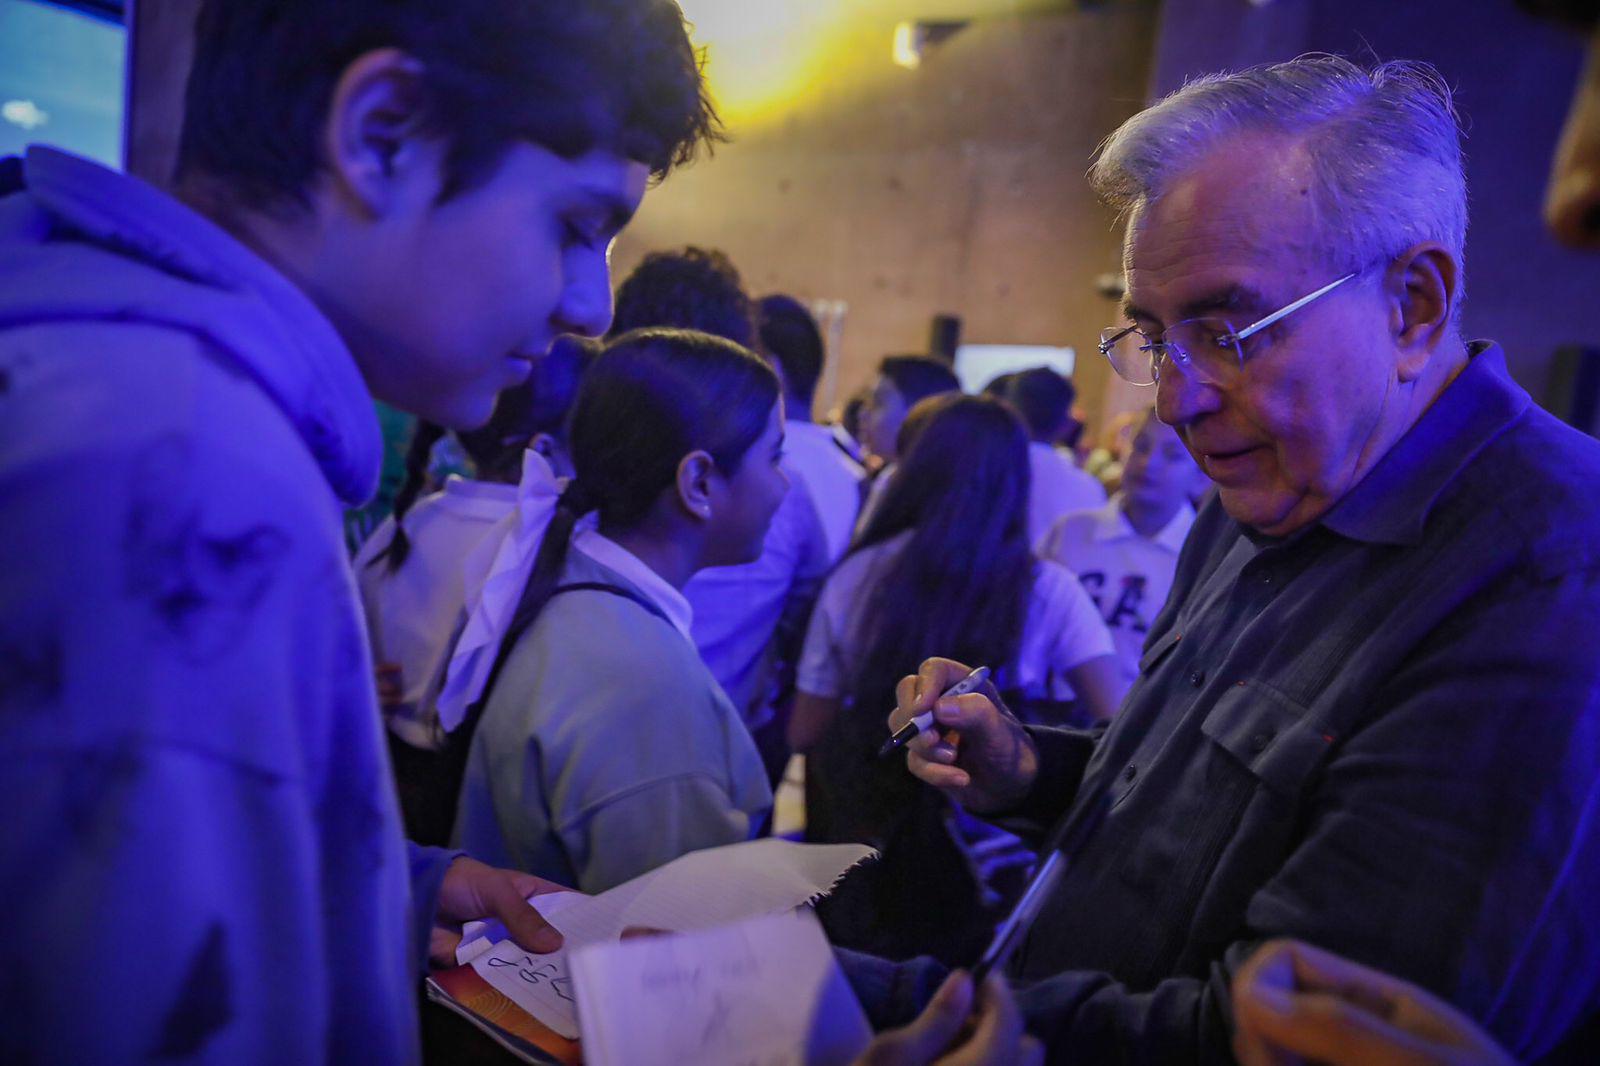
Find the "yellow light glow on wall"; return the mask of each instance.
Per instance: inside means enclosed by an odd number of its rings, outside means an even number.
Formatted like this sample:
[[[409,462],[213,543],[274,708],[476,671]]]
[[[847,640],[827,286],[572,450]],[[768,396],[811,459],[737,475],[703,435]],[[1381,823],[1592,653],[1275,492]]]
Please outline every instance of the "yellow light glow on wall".
[[[892,58],[897,65],[910,69],[916,69],[921,64],[921,43],[918,38],[918,31],[915,22],[903,21],[896,26],[892,46]]]
[[[792,110],[796,104],[828,83],[824,80],[841,64],[871,57],[881,63],[889,35],[887,27],[875,46],[871,46],[872,32],[863,41],[863,8],[871,8],[859,0],[679,0],[692,26],[694,43],[707,49],[707,74],[713,95],[726,122],[734,131],[773,120]]]

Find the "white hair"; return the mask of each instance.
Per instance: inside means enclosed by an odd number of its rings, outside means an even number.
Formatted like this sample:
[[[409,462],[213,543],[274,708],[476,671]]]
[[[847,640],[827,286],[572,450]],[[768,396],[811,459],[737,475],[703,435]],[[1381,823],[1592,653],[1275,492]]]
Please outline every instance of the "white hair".
[[[1089,177],[1100,198],[1126,216],[1159,197],[1172,181],[1229,138],[1251,131],[1283,135],[1304,148],[1312,161],[1319,242],[1335,268],[1354,271],[1422,242],[1439,242],[1463,265],[1467,207],[1458,119],[1450,88],[1436,68],[1424,62],[1392,61],[1368,69],[1340,56],[1313,53],[1282,63],[1197,78],[1128,120],[1101,145]]]

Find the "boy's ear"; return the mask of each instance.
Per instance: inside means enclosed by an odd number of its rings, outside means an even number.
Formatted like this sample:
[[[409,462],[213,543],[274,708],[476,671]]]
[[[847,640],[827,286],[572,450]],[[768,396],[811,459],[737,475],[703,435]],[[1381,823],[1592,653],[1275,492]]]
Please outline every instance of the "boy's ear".
[[[331,95],[323,139],[324,163],[338,194],[369,217],[383,217],[403,201],[418,198],[418,183],[437,185],[440,151],[433,139],[422,136],[427,125],[422,63],[397,49],[383,48],[362,54],[344,69]]]
[[[694,451],[685,456],[678,465],[676,481],[676,487],[680,505],[691,518],[702,521],[709,520],[712,512],[711,486],[716,467],[711,457],[705,451]]]

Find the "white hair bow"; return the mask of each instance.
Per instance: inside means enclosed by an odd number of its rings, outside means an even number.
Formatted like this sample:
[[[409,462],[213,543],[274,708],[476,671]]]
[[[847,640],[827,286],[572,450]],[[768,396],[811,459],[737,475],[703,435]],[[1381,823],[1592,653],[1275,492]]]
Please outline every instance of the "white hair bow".
[[[469,708],[481,698],[501,644],[507,631],[565,484],[556,477],[544,457],[531,448],[525,453],[516,506],[464,560],[462,569],[465,598],[463,625],[454,645],[436,704],[442,729],[453,732],[465,718]]]

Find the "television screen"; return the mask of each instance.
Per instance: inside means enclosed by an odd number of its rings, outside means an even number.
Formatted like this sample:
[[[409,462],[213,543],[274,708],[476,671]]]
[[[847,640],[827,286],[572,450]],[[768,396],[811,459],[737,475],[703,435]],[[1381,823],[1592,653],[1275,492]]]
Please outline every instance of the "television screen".
[[[990,382],[1003,374],[1044,366],[1053,369],[1070,379],[1075,365],[1075,350],[1070,347],[1020,345],[964,344],[957,348],[954,368],[963,390],[970,394],[979,393]]]
[[[115,21],[39,0],[0,0],[0,156],[18,154],[30,143],[47,143],[121,169],[122,163],[126,30]]]

